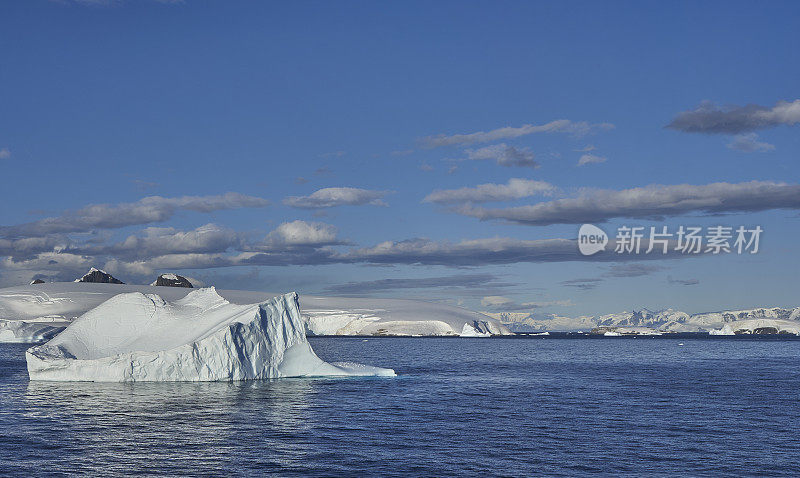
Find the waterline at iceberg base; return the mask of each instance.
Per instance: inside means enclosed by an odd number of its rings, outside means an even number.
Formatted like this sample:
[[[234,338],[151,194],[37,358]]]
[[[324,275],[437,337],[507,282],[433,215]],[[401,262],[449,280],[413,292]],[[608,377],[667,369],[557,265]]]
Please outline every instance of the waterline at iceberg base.
[[[222,297],[212,288],[193,290],[180,300],[169,302],[157,295],[137,292],[116,295],[80,316],[61,333],[44,344],[28,349],[26,357],[30,380],[121,382],[144,381],[223,381],[268,379],[286,377],[337,376],[395,376],[394,370],[349,363],[328,363],[318,358],[307,341],[296,292],[275,297],[262,303],[245,305],[233,304]]]

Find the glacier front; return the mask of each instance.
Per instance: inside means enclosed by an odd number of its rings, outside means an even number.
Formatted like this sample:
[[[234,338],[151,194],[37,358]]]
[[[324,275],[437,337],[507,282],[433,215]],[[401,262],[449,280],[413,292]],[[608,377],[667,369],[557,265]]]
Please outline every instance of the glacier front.
[[[126,382],[133,381],[227,381],[309,376],[395,376],[394,370],[349,363],[327,363],[317,357],[306,338],[296,293],[285,294],[257,304],[234,304],[223,298],[212,288],[194,290],[181,299],[169,302],[158,295],[135,292],[116,295],[80,316],[61,333],[44,344],[29,349],[26,354],[30,380]]]

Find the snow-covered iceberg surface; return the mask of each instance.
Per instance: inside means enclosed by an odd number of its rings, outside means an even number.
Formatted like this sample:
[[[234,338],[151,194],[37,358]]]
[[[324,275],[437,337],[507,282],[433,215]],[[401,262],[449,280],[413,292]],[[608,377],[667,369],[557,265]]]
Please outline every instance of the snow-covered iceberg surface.
[[[306,338],[296,293],[286,294],[258,304],[236,305],[221,297],[214,288],[192,290],[183,298],[170,303],[156,294],[125,293],[114,296],[75,320],[61,333],[46,343],[29,349],[26,354],[30,380],[121,382],[132,381],[224,381],[306,376],[395,375],[394,370],[355,364],[332,364],[323,361],[316,356]]]
[[[69,325],[69,322],[63,320],[59,317],[39,317],[39,318],[28,320],[4,320],[0,319],[0,343],[36,343],[48,340],[56,335]]]

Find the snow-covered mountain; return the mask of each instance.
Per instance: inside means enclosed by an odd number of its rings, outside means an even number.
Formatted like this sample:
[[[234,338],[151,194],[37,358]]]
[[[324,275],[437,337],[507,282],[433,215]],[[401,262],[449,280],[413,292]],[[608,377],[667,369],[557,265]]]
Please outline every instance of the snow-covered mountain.
[[[452,306],[415,300],[306,296],[300,295],[301,312],[308,335],[408,335],[486,336],[511,332],[499,322],[483,314]],[[0,341],[19,341],[36,342],[53,335],[53,329],[60,330],[76,318],[117,294],[135,292],[159,295],[169,301],[183,299],[193,288],[77,283],[48,283],[0,289]],[[219,290],[219,295],[234,304],[254,304],[279,294],[265,292]]]
[[[596,316],[567,317],[554,315],[538,315],[527,313],[486,313],[502,322],[511,330],[517,332],[566,331],[589,331],[596,329],[602,332],[623,329],[664,332],[715,332],[722,331],[724,326],[733,333],[770,333],[771,329],[775,329],[774,333],[800,333],[800,307],[792,308],[771,307],[695,314],[691,315],[671,308],[658,311],[651,311],[647,309]]]
[[[102,270],[92,267],[89,271],[80,278],[77,279],[73,282],[94,283],[102,283],[119,284],[123,284],[125,283],[115,278],[108,273]]]
[[[168,273],[159,275],[155,281],[149,285],[154,286],[158,286],[175,287],[194,288],[193,284],[186,278],[182,276],[172,273]]]
[[[597,326],[595,318],[590,316],[574,317],[569,317],[552,314],[536,316],[530,313],[512,312],[492,313],[494,312],[483,312],[487,315],[496,319],[513,332],[534,332],[557,331],[587,331]]]

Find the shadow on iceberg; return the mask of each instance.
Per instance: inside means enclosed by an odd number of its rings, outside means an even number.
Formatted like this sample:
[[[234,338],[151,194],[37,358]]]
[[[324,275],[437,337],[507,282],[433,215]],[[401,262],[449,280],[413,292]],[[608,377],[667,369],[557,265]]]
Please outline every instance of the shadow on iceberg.
[[[156,294],[130,293],[116,295],[78,318],[61,333],[46,343],[25,352],[30,380],[123,382],[142,381],[220,381],[255,380],[288,377],[343,376],[395,376],[394,370],[349,363],[327,363],[317,357],[306,338],[296,292],[280,296],[259,304],[239,305],[228,302],[212,288],[194,290],[180,300],[169,303]]]

